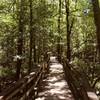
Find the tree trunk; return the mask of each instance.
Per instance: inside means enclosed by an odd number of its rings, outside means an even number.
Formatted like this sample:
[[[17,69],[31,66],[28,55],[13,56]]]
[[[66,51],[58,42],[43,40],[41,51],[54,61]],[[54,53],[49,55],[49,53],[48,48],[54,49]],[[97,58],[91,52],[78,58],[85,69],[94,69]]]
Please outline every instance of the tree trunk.
[[[21,69],[22,61],[23,47],[23,27],[24,29],[23,24],[24,20],[23,19],[23,2],[25,1],[21,0],[19,8],[20,12],[19,10],[19,31],[18,35],[17,48],[17,53],[18,59],[17,57],[16,71],[16,79],[18,80],[20,77],[21,71],[20,73]]]
[[[58,58],[59,62],[61,59],[61,45],[60,47],[61,43],[60,45],[61,41],[61,0],[59,0],[59,10],[58,23],[58,32],[57,45]]]
[[[32,24],[33,20],[33,15],[32,10],[33,12],[32,7],[32,0],[29,0],[30,4],[30,49],[29,62],[29,66],[28,73],[30,73],[32,66],[32,55],[33,43],[33,35],[32,30],[33,22]]]
[[[66,14],[66,21],[67,33],[67,60],[70,61],[71,59],[71,54],[70,41],[70,33],[71,35],[70,31],[69,18],[69,0],[65,0],[65,4]]]
[[[37,61],[37,59],[36,55],[37,57],[36,52],[36,37],[34,33],[33,43],[33,47],[34,53],[33,57],[34,59],[34,63],[38,62]]]
[[[71,46],[70,48],[71,42],[71,36],[72,30],[74,23],[74,19],[73,17],[71,21],[69,21],[69,15],[70,17],[69,10],[69,0],[65,0],[65,4],[66,14],[66,21],[67,33],[66,31],[67,37],[66,35],[67,39],[67,59],[69,63],[71,60]],[[76,10],[77,0],[75,2],[75,8]]]
[[[96,26],[96,30],[97,42],[97,48],[99,56],[99,60],[100,58],[100,13],[99,0],[92,0],[93,9],[94,15],[94,21]]]

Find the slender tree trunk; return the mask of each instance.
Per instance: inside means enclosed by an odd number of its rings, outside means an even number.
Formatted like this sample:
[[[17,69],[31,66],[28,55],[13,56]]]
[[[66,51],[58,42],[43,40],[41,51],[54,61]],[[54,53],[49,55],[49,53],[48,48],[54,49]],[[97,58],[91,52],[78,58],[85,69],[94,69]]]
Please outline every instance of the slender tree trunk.
[[[67,39],[67,55],[66,53],[68,62],[72,61],[71,60],[71,46],[70,48],[71,42],[71,36],[72,30],[74,23],[74,19],[73,17],[71,21],[69,21],[69,15],[70,17],[69,10],[69,0],[65,0],[65,4],[66,14],[66,21],[67,33],[66,31],[67,37],[66,35]],[[75,8],[76,10],[77,0],[75,2]]]
[[[61,59],[61,45],[60,47],[61,43],[60,45],[61,41],[61,0],[59,0],[59,10],[58,23],[58,35],[59,33],[57,40],[57,46],[58,58],[59,62]]]
[[[23,24],[24,20],[23,19],[23,2],[25,1],[21,0],[19,8],[20,12],[19,10],[19,31],[17,45],[17,53],[18,59],[17,57],[16,71],[16,79],[18,80],[20,78],[21,70],[22,61],[23,47],[23,27],[24,29]]]
[[[41,38],[38,38],[37,43],[37,49],[36,47],[37,52],[36,55],[37,53],[37,58],[36,62],[39,63],[40,63],[41,55]],[[39,34],[39,33],[38,32],[38,34]]]
[[[29,66],[28,73],[30,73],[32,66],[32,55],[33,43],[33,35],[32,30],[33,22],[32,24],[33,20],[33,15],[32,10],[33,12],[32,7],[32,0],[29,0],[30,4],[30,49],[29,62]]]
[[[36,55],[37,57],[36,52],[36,37],[34,33],[33,43],[33,47],[34,53],[33,57],[34,59],[34,63],[38,62],[37,61],[37,59]]]
[[[96,26],[96,30],[97,42],[97,46],[99,57],[99,61],[100,59],[100,13],[99,0],[92,0],[93,9],[94,15],[94,21]]]
[[[70,35],[71,35],[70,31],[69,18],[69,0],[65,0],[65,4],[66,12],[66,21],[67,33],[67,60],[70,61],[71,59],[71,54],[70,41],[71,43],[70,38],[71,38]]]
[[[37,55],[38,64],[40,61],[40,50],[41,52],[40,43],[40,39],[38,42],[38,57]]]

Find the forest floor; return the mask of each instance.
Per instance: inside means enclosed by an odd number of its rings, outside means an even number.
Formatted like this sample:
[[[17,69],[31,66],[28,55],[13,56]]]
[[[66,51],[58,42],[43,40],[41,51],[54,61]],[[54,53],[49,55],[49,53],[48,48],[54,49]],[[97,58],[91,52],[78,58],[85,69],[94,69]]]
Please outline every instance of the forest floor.
[[[38,96],[36,100],[74,100],[73,96],[72,95],[71,90],[70,90],[68,85],[64,78],[63,66],[57,62],[56,58],[54,57],[53,56],[50,60],[51,64],[50,65],[50,73],[49,73],[47,78],[43,80],[40,86],[40,89],[38,89],[42,91],[39,91]]]

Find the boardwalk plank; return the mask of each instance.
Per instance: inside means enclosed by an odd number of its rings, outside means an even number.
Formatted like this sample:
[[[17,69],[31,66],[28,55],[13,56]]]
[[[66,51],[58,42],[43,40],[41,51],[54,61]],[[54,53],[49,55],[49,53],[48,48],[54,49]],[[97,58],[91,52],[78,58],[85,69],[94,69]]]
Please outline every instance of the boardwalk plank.
[[[53,58],[51,59],[50,72],[47,78],[43,80],[42,84],[41,82],[42,86],[41,84],[40,89],[41,90],[38,95],[38,98],[35,100],[74,100],[73,96],[72,95],[71,90],[69,88],[67,83],[64,78],[63,66],[56,61],[55,58]]]

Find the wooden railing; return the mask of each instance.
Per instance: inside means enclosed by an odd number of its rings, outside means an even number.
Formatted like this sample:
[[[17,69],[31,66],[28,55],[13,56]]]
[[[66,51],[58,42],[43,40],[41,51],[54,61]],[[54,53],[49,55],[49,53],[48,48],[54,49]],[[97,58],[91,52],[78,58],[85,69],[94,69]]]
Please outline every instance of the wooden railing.
[[[87,87],[86,89],[87,86],[85,86],[86,84],[84,84],[84,82],[83,83],[81,78],[83,77],[81,75],[74,70],[75,71],[72,70],[70,64],[68,64],[68,62],[64,59],[62,59],[62,62],[65,74],[65,78],[67,81],[70,88],[75,99],[76,100],[99,100],[97,96],[89,84],[86,85],[88,85],[88,89]],[[85,80],[83,79],[83,81],[87,81],[86,80],[85,78]]]
[[[40,68],[38,72],[34,73],[35,72],[30,73],[30,75],[25,76],[25,77],[17,82],[13,87],[9,88],[7,90],[6,89],[4,93],[0,94],[0,100],[34,100],[36,96],[37,96],[39,83],[42,81],[48,69],[48,67],[46,63],[43,63]]]

